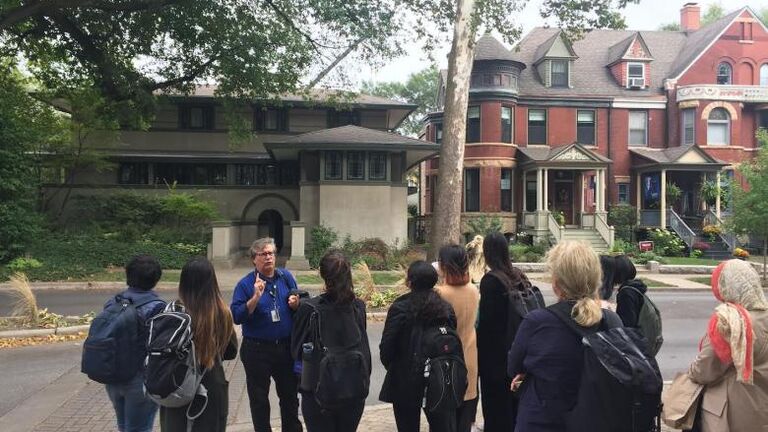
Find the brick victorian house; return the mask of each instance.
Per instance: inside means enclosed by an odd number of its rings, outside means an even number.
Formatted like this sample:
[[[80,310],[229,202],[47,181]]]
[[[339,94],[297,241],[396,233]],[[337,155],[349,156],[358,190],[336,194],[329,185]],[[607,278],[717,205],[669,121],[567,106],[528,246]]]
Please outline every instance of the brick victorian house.
[[[607,225],[607,209],[611,204],[626,203],[636,206],[640,227],[672,227],[690,246],[703,221],[714,222],[723,216],[719,200],[709,208],[702,203],[700,188],[705,180],[719,186],[741,162],[750,158],[758,145],[754,136],[758,127],[768,127],[768,31],[749,7],[742,8],[707,26],[700,27],[700,7],[690,2],[681,9],[681,31],[594,30],[572,45],[557,28],[535,28],[510,51],[490,35],[483,36],[476,45],[469,100],[463,193],[463,222],[482,214],[501,218],[507,233],[524,231],[539,239],[584,238],[603,251],[613,243],[613,229]],[[432,209],[439,157],[421,163],[421,208],[427,222]],[[423,138],[440,144],[442,138],[442,111],[427,114]],[[675,202],[667,202],[667,184],[674,184],[683,192]],[[439,101],[442,105],[445,75],[441,76]]]

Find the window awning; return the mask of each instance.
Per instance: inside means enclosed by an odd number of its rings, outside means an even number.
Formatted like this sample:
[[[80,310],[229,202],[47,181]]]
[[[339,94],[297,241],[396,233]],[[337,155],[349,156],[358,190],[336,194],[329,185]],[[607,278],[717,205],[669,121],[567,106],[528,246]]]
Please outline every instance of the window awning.
[[[521,161],[520,165],[521,169],[539,168],[582,169],[604,168],[608,166],[612,161],[606,157],[587,148],[576,143],[558,147],[538,146],[518,147],[518,153],[521,157]]]

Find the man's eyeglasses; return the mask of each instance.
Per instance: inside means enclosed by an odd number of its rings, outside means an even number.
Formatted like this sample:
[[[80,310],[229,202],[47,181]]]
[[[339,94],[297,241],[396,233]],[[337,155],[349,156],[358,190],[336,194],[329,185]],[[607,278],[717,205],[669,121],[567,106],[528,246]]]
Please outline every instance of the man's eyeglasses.
[[[275,256],[275,252],[269,251],[271,252],[264,252],[256,253],[256,256],[261,257],[273,257]]]

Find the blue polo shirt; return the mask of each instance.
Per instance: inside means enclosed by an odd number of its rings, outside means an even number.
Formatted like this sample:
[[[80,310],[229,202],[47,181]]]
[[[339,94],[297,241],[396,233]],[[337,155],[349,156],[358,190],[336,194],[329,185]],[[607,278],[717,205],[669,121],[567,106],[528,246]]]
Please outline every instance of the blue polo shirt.
[[[241,279],[235,287],[230,308],[232,313],[234,322],[242,326],[242,333],[244,337],[273,341],[290,338],[293,312],[288,305],[289,292],[297,287],[296,282],[291,273],[284,269],[276,269],[273,278],[269,278],[262,274],[258,275],[266,282],[264,291],[253,313],[249,314],[246,303],[254,295],[255,271],[251,272]],[[272,312],[275,308],[278,312],[280,320],[275,323],[272,318]]]

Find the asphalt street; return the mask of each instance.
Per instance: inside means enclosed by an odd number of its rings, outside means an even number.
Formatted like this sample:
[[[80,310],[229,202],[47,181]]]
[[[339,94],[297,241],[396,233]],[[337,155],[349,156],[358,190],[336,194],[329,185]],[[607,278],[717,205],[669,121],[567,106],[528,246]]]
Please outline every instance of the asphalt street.
[[[677,290],[651,293],[651,297],[661,310],[665,342],[657,358],[665,380],[671,380],[677,372],[684,370],[697,353],[699,341],[705,330],[707,321],[716,303],[710,292]],[[72,368],[79,365],[81,343],[69,343],[0,350],[0,363],[4,373],[0,375],[0,417],[25,399]],[[38,292],[40,305],[58,313],[78,314],[92,310],[99,310],[105,299],[109,297],[109,291],[56,291]],[[379,403],[378,394],[385,372],[378,359],[378,348],[383,328],[383,320],[371,320],[368,324],[368,334],[374,360],[370,394],[366,402],[370,405]],[[552,301],[549,287],[541,285],[548,302]],[[272,407],[278,407],[273,388],[271,399]],[[160,291],[163,297],[170,298],[174,291]],[[224,296],[229,299],[232,292],[225,292]],[[0,299],[0,303],[5,307],[5,299]]]

